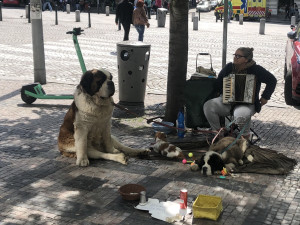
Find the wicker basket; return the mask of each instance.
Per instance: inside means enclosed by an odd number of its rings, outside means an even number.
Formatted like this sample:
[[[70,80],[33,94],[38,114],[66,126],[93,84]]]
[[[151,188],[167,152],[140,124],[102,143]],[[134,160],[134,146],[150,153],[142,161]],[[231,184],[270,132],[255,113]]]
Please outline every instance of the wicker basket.
[[[137,184],[127,184],[122,186],[119,189],[119,191],[123,199],[126,200],[132,201],[139,200],[140,198],[140,192],[145,191],[147,190],[142,186]]]
[[[193,216],[196,218],[205,218],[215,220],[217,220],[219,216],[223,209],[222,205],[222,201],[221,197],[214,196],[200,195],[199,195],[196,200],[193,204]]]

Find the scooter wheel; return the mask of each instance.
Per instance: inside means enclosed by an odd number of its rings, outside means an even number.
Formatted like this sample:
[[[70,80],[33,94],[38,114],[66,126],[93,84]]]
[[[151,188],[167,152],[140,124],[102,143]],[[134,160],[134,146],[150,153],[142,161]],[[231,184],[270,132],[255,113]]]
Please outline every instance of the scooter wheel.
[[[25,93],[25,89],[26,88],[22,87],[21,92],[21,98],[24,102],[28,104],[31,104],[37,99],[31,96],[26,95]],[[27,91],[31,91],[33,90],[29,90]]]

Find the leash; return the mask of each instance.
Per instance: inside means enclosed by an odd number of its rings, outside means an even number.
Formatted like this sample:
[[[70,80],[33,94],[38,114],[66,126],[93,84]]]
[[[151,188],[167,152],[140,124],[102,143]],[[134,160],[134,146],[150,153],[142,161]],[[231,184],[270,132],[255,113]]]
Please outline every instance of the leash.
[[[246,128],[249,124],[250,122],[250,118],[243,127],[241,131],[240,131],[238,135],[233,142],[226,147],[226,148],[221,151],[221,155],[223,153],[232,147],[242,135],[244,132]]]
[[[158,121],[154,121],[154,120],[160,118],[164,118],[162,117],[156,117],[148,119],[142,116],[140,116],[137,114],[122,106],[113,102],[112,101],[112,105],[128,113],[129,114],[134,115],[136,117],[140,117],[145,120],[146,120],[147,124],[154,123],[158,124],[162,126],[186,132],[196,132],[209,133],[216,133],[215,131],[201,130],[193,130],[191,131],[191,129],[188,130],[183,128],[180,128],[173,126],[168,125]]]

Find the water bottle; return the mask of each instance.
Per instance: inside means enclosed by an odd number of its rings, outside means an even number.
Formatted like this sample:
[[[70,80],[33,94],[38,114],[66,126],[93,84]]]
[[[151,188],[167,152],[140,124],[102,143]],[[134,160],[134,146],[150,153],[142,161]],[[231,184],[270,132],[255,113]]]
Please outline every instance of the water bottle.
[[[183,138],[184,136],[184,127],[185,129],[184,120],[184,112],[183,108],[179,111],[177,119],[177,128],[181,128],[180,129],[179,131],[179,129],[177,130],[177,134],[179,138]]]

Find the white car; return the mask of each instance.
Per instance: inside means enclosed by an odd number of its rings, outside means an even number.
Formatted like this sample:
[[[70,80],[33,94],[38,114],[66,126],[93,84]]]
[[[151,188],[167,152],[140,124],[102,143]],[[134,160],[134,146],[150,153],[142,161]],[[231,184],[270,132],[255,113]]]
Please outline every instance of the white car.
[[[197,13],[199,11],[205,11],[210,12],[211,10],[211,2],[209,1],[207,1],[203,0],[205,1],[200,1],[197,5],[196,9]]]
[[[211,2],[211,9],[214,9],[218,4],[218,0],[213,0],[209,1]]]

